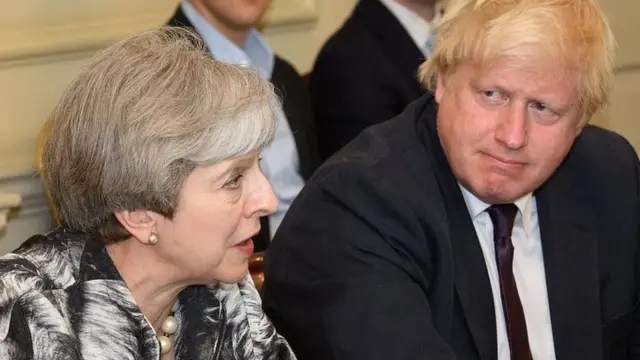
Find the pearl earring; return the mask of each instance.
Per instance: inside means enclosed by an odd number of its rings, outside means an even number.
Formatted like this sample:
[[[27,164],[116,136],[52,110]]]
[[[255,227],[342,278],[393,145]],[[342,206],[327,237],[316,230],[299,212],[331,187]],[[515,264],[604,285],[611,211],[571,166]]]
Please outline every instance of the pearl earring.
[[[151,245],[154,245],[158,243],[158,237],[155,233],[151,233],[148,240]]]

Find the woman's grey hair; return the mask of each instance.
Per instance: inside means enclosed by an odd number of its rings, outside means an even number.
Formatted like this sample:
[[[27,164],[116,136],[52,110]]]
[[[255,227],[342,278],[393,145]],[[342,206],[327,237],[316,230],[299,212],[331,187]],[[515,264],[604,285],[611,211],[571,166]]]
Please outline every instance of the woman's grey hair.
[[[122,240],[131,236],[120,224],[113,213],[120,210],[148,209],[170,218],[174,215],[183,182],[196,166],[212,164],[260,150],[269,145],[274,136],[277,116],[281,116],[281,104],[271,84],[255,71],[213,60],[199,36],[186,29],[164,27],[143,32],[123,40],[98,53],[66,90],[46,124],[48,135],[44,141],[42,160],[42,175],[62,225],[84,231],[98,234],[107,242]]]

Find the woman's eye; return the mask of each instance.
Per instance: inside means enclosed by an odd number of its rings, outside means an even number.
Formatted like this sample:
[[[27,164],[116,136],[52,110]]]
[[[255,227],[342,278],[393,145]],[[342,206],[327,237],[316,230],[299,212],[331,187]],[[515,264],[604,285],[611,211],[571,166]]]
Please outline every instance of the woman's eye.
[[[225,187],[230,188],[236,188],[240,186],[240,181],[243,176],[242,174],[237,174],[232,177],[225,183]]]

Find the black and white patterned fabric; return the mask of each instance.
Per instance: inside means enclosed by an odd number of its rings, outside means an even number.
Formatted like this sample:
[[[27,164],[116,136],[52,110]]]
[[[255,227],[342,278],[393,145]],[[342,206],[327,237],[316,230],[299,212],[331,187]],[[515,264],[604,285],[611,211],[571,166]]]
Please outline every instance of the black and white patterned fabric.
[[[117,271],[101,241],[82,233],[66,229],[58,229],[46,235],[38,235],[31,238],[15,251],[0,258],[0,360],[52,360],[57,359],[72,360],[81,359],[160,360],[160,347],[153,330],[136,304],[131,293]],[[262,311],[260,298],[251,278],[248,274],[240,283],[231,285],[191,286],[181,292],[178,299],[179,305],[175,315],[179,325],[179,330],[175,340],[175,358],[179,360],[243,359],[296,359],[287,343],[275,330]]]

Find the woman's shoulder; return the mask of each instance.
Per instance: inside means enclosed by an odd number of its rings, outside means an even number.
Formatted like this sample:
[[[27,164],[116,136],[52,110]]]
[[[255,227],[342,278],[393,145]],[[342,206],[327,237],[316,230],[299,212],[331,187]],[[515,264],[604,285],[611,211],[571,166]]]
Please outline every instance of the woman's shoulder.
[[[20,297],[26,292],[52,290],[64,288],[74,283],[78,270],[84,244],[75,233],[65,230],[55,230],[45,235],[35,235],[28,239],[18,248],[12,252],[0,257],[0,288],[4,289],[0,293],[0,309],[5,304]]]
[[[226,314],[226,326],[237,338],[242,339],[235,345],[239,348],[234,349],[235,354],[244,354],[240,359],[295,359],[294,355],[286,341],[276,331],[273,325],[264,312],[259,294],[249,274],[243,280],[236,284],[219,284],[215,286],[216,296],[221,302]],[[283,354],[289,355],[283,358]]]

